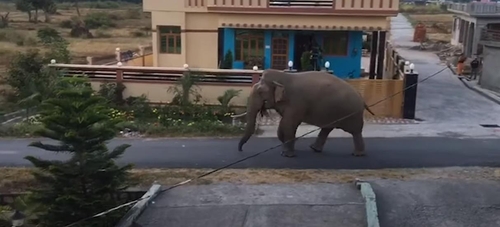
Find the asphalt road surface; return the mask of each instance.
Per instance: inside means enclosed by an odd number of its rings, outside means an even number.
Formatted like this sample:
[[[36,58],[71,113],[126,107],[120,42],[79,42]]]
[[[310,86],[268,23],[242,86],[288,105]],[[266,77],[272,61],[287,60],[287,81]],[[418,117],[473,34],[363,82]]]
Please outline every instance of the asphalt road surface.
[[[350,154],[353,149],[352,138],[334,138],[328,140],[323,153],[314,153],[308,147],[314,140],[314,138],[299,139],[296,143],[297,157],[293,158],[280,157],[281,147],[269,151],[258,156],[234,165],[230,168],[280,168],[303,169],[365,169],[398,168],[441,167],[458,166],[477,166],[500,167],[500,140],[492,139],[477,139],[431,138],[365,138],[367,157],[354,157]],[[120,159],[117,163],[134,163],[137,168],[216,168],[238,160],[279,144],[278,138],[251,138],[243,148],[243,152],[237,152],[238,139],[116,139],[111,141],[109,145],[110,149],[120,144],[127,143],[132,145]],[[47,159],[65,160],[69,155],[63,153],[59,154],[27,146],[30,142],[37,139],[1,139],[0,144],[0,166],[32,166],[29,162],[23,159],[26,155],[32,155]],[[42,140],[50,143],[50,140]]]

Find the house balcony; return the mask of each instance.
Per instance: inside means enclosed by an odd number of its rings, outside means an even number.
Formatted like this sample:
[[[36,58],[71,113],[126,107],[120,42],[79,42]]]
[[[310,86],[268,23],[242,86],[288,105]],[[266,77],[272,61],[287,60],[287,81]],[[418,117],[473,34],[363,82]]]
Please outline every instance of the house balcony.
[[[481,30],[480,39],[480,44],[491,46],[500,47],[500,30],[486,29],[485,28]]]
[[[500,4],[494,3],[478,2],[474,2],[472,3],[453,3],[449,4],[448,9],[448,11],[455,13],[464,14],[469,16],[478,17],[500,17]]]
[[[382,16],[391,17],[397,15],[399,7],[399,0],[277,0],[185,0],[143,0],[144,6],[144,11],[166,11],[189,12],[226,13],[233,13],[242,14],[246,13],[253,14],[282,14],[305,15],[332,15],[355,16]]]

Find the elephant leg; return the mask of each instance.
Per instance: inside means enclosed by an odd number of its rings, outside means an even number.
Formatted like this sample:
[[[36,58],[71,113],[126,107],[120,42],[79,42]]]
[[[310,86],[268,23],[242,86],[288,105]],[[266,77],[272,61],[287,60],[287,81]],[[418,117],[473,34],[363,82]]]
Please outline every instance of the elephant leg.
[[[280,122],[279,128],[281,128],[283,133],[283,137],[284,141],[283,148],[281,155],[285,157],[295,157],[295,149],[294,151],[295,139],[296,131],[298,127],[300,124],[300,122],[293,122],[290,117],[283,117]]]
[[[282,130],[281,122],[280,125],[278,127],[277,133],[278,139],[282,142],[280,143],[284,143],[285,142],[283,128]]]
[[[328,136],[330,133],[334,128],[322,128],[318,135],[318,136],[313,144],[310,145],[310,147],[313,151],[318,152],[322,152],[323,148]]]
[[[357,132],[359,133],[352,133],[354,145],[354,149],[355,147],[353,154],[355,156],[365,156],[365,146],[363,137],[361,132]]]

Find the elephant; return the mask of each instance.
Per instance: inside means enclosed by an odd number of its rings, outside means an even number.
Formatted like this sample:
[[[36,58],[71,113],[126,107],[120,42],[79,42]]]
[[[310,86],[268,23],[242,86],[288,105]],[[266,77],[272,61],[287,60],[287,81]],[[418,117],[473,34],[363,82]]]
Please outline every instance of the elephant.
[[[265,115],[269,109],[274,109],[281,117],[277,132],[278,139],[283,143],[281,155],[285,157],[295,157],[295,139],[297,128],[302,122],[320,127],[320,131],[314,143],[309,146],[315,152],[322,152],[328,136],[333,129],[341,129],[352,135],[354,146],[353,156],[365,156],[365,146],[362,134],[364,123],[364,109],[375,115],[366,104],[360,93],[344,80],[327,72],[317,71],[311,71],[291,73],[270,69],[265,69],[262,74],[260,81],[254,84],[248,99],[246,118],[247,122],[244,134],[238,145],[238,149],[241,153],[243,146],[249,139],[255,130],[256,118],[258,113]]]

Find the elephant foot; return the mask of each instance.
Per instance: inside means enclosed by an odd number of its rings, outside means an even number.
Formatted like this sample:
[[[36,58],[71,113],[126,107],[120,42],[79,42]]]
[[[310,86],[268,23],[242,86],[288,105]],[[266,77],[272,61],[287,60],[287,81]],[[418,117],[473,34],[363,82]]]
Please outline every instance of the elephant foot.
[[[316,148],[314,144],[313,144],[309,146],[314,152],[321,153],[322,151],[322,149],[320,149]]]
[[[352,154],[353,156],[358,157],[366,156],[366,153],[363,151],[354,151]]]
[[[292,158],[290,157],[296,157],[295,152],[291,151],[282,151],[281,154],[281,156],[286,157]]]

